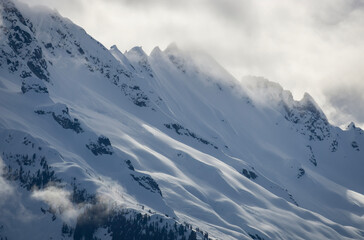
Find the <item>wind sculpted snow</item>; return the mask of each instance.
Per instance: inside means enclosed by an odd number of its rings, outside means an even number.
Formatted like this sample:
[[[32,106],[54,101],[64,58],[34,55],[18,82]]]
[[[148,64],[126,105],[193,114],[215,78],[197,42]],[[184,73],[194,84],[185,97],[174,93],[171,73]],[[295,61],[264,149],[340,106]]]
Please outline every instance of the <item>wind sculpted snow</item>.
[[[109,51],[72,22],[49,10],[36,11],[7,0],[0,0],[2,21],[0,48],[0,152],[3,160],[0,182],[1,186],[0,211],[8,213],[0,216],[0,237],[9,239],[30,236],[35,238],[112,239],[131,237],[137,239],[207,239],[364,239],[363,201],[364,197],[363,131],[352,123],[346,131],[331,125],[320,108],[308,94],[300,101],[295,101],[289,91],[265,79],[250,77],[241,82],[235,79],[207,55],[198,55],[178,49],[174,44],[163,51],[156,47],[149,56],[138,46],[123,54],[115,45]],[[21,205],[26,217],[19,219],[15,209]]]

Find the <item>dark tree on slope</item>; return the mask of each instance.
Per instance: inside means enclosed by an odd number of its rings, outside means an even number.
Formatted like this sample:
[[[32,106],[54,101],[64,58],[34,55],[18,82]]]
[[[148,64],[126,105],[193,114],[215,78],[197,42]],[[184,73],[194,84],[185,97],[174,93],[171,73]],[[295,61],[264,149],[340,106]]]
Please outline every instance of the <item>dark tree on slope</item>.
[[[191,230],[185,225],[177,223],[173,224],[163,223],[159,221],[152,221],[149,215],[138,213],[131,217],[127,212],[117,212],[108,210],[106,206],[100,205],[94,205],[85,211],[78,219],[74,234],[74,239],[79,240],[83,239],[90,240],[94,239],[94,233],[100,228],[108,229],[107,230],[113,240],[122,239],[147,240],[169,240],[186,239],[186,234],[188,234],[188,240],[197,240],[197,235],[195,231]]]

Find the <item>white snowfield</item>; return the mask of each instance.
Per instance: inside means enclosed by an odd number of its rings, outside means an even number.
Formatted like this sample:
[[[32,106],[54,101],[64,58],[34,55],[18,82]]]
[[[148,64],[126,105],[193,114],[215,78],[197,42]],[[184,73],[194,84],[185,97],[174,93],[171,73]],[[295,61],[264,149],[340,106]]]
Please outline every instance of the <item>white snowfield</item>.
[[[215,239],[364,239],[364,132],[352,123],[344,130],[330,124],[322,111],[308,93],[299,101],[295,101],[289,91],[283,90],[280,85],[258,77],[245,77],[242,81],[238,81],[207,55],[185,52],[173,44],[163,51],[156,47],[149,56],[138,46],[122,54],[115,45],[109,50],[69,20],[50,10],[41,8],[32,9],[27,6],[7,0],[0,0],[0,163],[0,239],[73,239],[90,238],[80,230],[84,214],[99,203],[111,211],[129,210],[129,217],[136,213],[148,214],[154,222],[163,221],[165,227],[187,223],[192,229],[171,239],[187,239],[190,231],[197,231],[196,239],[210,238]],[[116,239],[116,232],[104,224],[95,223],[90,234],[97,239]]]

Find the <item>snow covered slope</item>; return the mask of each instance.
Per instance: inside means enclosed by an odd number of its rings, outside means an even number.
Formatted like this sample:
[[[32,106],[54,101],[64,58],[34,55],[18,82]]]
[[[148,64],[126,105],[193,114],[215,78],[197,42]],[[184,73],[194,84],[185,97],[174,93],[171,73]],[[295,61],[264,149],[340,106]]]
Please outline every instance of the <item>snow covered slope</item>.
[[[290,93],[277,84],[262,78],[248,77],[239,82],[207,55],[187,53],[173,44],[163,51],[156,47],[149,56],[138,46],[122,54],[115,45],[109,50],[67,19],[47,9],[35,9],[7,0],[0,0],[0,157],[0,239],[257,239],[364,239],[364,132],[351,123],[345,131],[330,124],[322,111],[308,93],[299,101],[295,101]]]

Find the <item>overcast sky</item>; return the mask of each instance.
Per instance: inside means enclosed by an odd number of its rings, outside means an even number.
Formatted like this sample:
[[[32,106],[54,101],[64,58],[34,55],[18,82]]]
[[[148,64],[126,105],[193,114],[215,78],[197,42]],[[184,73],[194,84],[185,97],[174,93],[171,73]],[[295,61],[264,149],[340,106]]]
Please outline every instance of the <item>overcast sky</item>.
[[[321,106],[332,122],[339,125],[347,125],[351,120],[364,127],[364,0],[256,0],[104,0],[19,0],[31,4],[41,4],[57,10],[63,15],[82,27],[91,35],[102,43],[108,48],[115,43],[122,52],[136,46],[141,46],[148,54],[156,45],[164,49],[170,42],[176,42],[179,46],[198,49],[209,53],[238,79],[246,75],[264,76],[272,81],[278,82],[286,89],[291,90],[297,100],[301,98],[304,92],[309,92]]]

